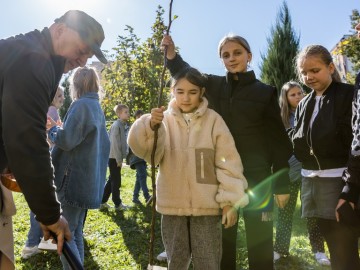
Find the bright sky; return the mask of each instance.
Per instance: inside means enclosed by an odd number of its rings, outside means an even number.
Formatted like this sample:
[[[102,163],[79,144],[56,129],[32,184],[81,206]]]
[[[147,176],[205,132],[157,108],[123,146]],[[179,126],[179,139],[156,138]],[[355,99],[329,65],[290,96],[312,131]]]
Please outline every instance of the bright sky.
[[[244,37],[248,40],[253,52],[252,68],[259,74],[259,65],[261,61],[261,54],[266,53],[267,39],[270,35],[270,27],[275,24],[277,14],[283,0],[174,0],[173,9],[173,14],[179,17],[174,21],[171,30],[173,39],[184,59],[202,72],[223,75],[224,70],[217,53],[217,46],[220,39],[229,32],[235,33]],[[152,25],[155,19],[157,6],[161,5],[165,10],[164,18],[166,25],[168,21],[168,15],[169,1],[161,0],[22,0],[12,0],[2,4],[0,20],[0,39],[37,29],[41,30],[44,26],[50,26],[55,18],[59,17],[70,9],[80,9],[92,16],[103,25],[106,37],[102,49],[110,50],[116,46],[117,36],[126,34],[124,30],[126,24],[134,27],[134,33],[143,41],[150,36]],[[349,34],[351,29],[350,18],[353,9],[360,9],[358,0],[287,0],[295,31],[300,35],[300,47],[310,44],[320,44],[331,50],[344,34]]]

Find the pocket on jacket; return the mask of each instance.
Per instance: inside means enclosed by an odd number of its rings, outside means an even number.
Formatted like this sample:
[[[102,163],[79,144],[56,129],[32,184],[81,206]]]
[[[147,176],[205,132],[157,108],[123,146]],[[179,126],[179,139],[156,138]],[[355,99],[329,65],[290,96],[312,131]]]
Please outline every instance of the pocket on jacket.
[[[60,182],[57,183],[55,180],[56,189],[57,194],[58,193],[62,191],[69,176],[71,171],[70,169],[66,169],[66,171],[63,176]]]
[[[219,184],[216,177],[214,165],[215,163],[214,158],[215,160],[215,153],[213,149],[208,149],[202,148],[204,149],[195,149],[196,171],[196,179],[198,183],[205,184],[217,185]]]

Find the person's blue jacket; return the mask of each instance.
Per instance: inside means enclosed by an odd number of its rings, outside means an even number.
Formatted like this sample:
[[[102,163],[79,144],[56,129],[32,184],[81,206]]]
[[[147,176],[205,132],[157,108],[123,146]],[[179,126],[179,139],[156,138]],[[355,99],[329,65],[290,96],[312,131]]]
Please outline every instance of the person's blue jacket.
[[[130,147],[129,148],[129,152],[127,158],[128,165],[129,165],[131,169],[136,169],[135,165],[139,163],[144,162],[146,163],[147,162],[143,159],[135,155],[132,151]]]
[[[104,185],[110,148],[110,144],[105,125],[105,118],[99,103],[99,98],[97,93],[86,93],[77,100],[72,103],[64,120],[63,128],[57,128],[56,136],[54,140],[55,145],[52,153],[52,157],[55,170],[55,183],[59,201],[64,204],[87,209],[99,208],[102,198]]]

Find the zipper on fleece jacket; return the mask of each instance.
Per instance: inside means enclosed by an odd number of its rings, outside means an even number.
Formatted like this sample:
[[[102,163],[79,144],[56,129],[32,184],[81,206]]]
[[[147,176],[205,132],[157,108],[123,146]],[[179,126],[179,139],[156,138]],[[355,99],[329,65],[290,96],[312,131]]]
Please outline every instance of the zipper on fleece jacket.
[[[199,112],[195,112],[187,121],[186,119],[183,115],[183,118],[187,126],[187,132],[189,135],[190,128],[190,124],[192,120],[198,113]]]
[[[204,179],[205,178],[204,173],[204,154],[202,151],[200,157],[201,155],[201,162],[200,160],[201,166],[201,178]]]
[[[183,115],[183,118],[187,126],[187,146],[189,146],[189,141],[190,135],[189,137],[190,128],[190,124],[192,120],[198,113],[197,110],[187,121],[184,117]],[[192,207],[191,191],[189,194],[189,203],[191,207]],[[188,190],[190,190],[191,186],[188,178],[187,176]]]

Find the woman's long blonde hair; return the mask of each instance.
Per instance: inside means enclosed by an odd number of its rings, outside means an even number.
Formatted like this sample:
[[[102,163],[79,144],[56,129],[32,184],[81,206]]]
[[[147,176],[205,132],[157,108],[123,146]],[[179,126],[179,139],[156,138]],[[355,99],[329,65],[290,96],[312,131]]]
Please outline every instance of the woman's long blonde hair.
[[[282,120],[285,127],[286,128],[290,128],[290,120],[289,122],[291,109],[287,96],[288,92],[295,87],[297,87],[305,94],[303,89],[300,84],[294,81],[289,81],[282,86],[281,91],[279,98],[279,103],[280,107],[281,115]]]
[[[99,97],[101,98],[102,90],[100,83],[99,78],[94,68],[85,66],[84,67],[80,67],[76,69],[70,81],[70,91],[72,99],[74,100],[78,99],[83,95],[90,92],[99,93]]]

